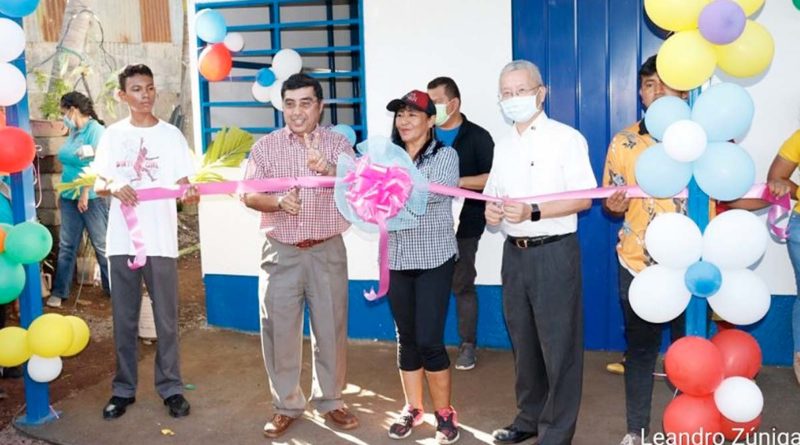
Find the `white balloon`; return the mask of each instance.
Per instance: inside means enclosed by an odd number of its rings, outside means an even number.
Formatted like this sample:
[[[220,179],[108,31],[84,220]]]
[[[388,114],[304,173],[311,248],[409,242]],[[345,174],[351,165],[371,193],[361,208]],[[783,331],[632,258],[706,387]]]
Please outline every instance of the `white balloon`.
[[[646,268],[635,277],[629,289],[629,301],[635,313],[641,318],[652,323],[665,323],[678,317],[687,308],[691,295],[684,282],[684,270],[670,268],[663,265],[654,265]]]
[[[279,111],[283,111],[283,104],[282,100],[281,91],[283,83],[283,79],[277,79],[270,87],[270,100],[274,108],[278,109]]]
[[[27,366],[28,373],[32,380],[42,383],[46,383],[52,381],[59,376],[62,370],[62,361],[60,357],[45,358],[37,355],[32,355],[29,360]]]
[[[19,102],[25,95],[27,87],[25,76],[14,66],[8,63],[0,63],[0,88],[0,106],[12,106]]]
[[[279,80],[288,78],[293,74],[299,73],[302,68],[302,58],[294,49],[282,49],[276,53],[272,60],[272,69],[276,76]]]
[[[23,29],[15,22],[6,18],[0,18],[0,36],[3,36],[4,43],[0,47],[0,62],[8,62],[17,58],[25,49],[25,35]]]
[[[691,162],[697,159],[704,153],[707,143],[707,136],[705,131],[701,125],[691,120],[686,119],[677,121],[670,125],[665,131],[662,142],[664,146],[666,153],[675,160],[681,162]]]
[[[271,95],[272,87],[267,87],[261,86],[258,82],[254,82],[251,89],[251,92],[256,101],[263,103],[267,103],[271,101]]]
[[[738,325],[750,325],[762,319],[768,311],[771,303],[771,296],[768,287],[762,278],[749,269],[738,269],[736,270],[722,270],[722,284],[717,293],[707,299],[709,304],[716,314],[726,321]]]
[[[761,413],[763,409],[764,400],[762,392],[755,382],[744,377],[727,377],[714,393],[714,401],[719,411],[729,420],[739,423],[744,423],[749,422],[757,418]]]
[[[676,269],[686,268],[700,259],[703,246],[703,239],[699,227],[687,216],[677,213],[665,213],[657,216],[651,221],[645,232],[645,244],[647,251],[657,263]]]
[[[244,38],[242,34],[233,32],[234,33],[227,33],[224,39],[224,45],[232,52],[237,52],[241,51],[244,47]]]
[[[737,269],[749,267],[760,259],[766,250],[769,237],[766,225],[759,217],[745,210],[735,209],[724,212],[712,220],[707,227],[703,236],[703,259],[714,264],[721,269]]]

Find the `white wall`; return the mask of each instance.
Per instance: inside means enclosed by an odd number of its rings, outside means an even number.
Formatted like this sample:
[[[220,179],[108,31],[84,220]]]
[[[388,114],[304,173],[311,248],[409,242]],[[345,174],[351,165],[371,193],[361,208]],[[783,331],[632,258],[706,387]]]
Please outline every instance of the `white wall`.
[[[769,167],[780,146],[800,125],[800,50],[800,12],[788,1],[773,1],[766,1],[762,10],[753,18],[769,30],[775,41],[775,54],[772,64],[766,72],[757,78],[742,80],[721,76],[713,81],[723,80],[735,82],[745,86],[750,93],[755,103],[755,115],[750,131],[740,143],[754,158],[757,171],[756,182],[765,182]],[[770,241],[767,253],[756,270],[769,284],[772,294],[779,295],[787,295],[796,293],[794,277],[785,244]]]
[[[486,128],[496,137],[506,129],[497,105],[497,77],[502,66],[511,60],[511,0],[439,0],[435,2],[423,0],[364,0],[367,117],[369,135],[388,135],[391,125],[391,114],[384,109],[389,100],[400,96],[412,89],[424,90],[429,80],[441,75],[451,76],[459,84],[464,104],[462,110],[470,119]],[[200,210],[200,233],[202,244],[203,273],[238,275],[257,275],[259,266],[261,242],[256,214],[246,209],[233,196],[204,197]],[[351,279],[377,279],[377,236],[352,229],[346,234]],[[479,260],[479,284],[499,284],[500,238],[495,235],[483,237]],[[235,170],[228,172],[230,179],[241,179],[241,173]],[[239,19],[234,12],[231,19]]]

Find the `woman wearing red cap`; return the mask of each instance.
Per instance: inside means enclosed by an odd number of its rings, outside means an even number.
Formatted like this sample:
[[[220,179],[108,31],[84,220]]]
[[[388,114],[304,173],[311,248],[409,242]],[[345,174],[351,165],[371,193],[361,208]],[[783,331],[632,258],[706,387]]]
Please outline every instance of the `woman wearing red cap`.
[[[427,380],[437,422],[435,440],[440,444],[454,443],[459,437],[456,412],[450,404],[451,384],[449,367],[450,363],[444,344],[444,328],[457,249],[451,206],[451,197],[429,193],[426,212],[418,218],[418,225],[414,228],[389,232],[389,253],[390,285],[388,297],[397,332],[398,344],[398,363],[406,403],[401,413],[390,427],[389,436],[394,439],[408,438],[414,427],[422,423],[423,411],[423,380]],[[434,139],[435,107],[427,93],[415,90],[387,104],[387,109],[395,113],[392,135],[393,142],[405,150],[423,176],[430,182],[450,186],[457,186],[459,178],[458,155],[454,149]]]

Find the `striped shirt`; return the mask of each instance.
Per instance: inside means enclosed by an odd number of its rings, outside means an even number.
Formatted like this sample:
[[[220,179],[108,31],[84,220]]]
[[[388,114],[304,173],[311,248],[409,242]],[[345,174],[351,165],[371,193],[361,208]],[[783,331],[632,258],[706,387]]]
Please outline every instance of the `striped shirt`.
[[[349,223],[341,216],[335,205],[333,188],[302,188],[299,194],[302,204],[299,215],[291,215],[285,211],[261,212],[260,227],[265,231],[267,236],[285,244],[294,244],[307,240],[323,240],[342,233],[349,227]],[[316,175],[307,166],[307,149],[303,140],[285,127],[261,138],[253,145],[246,168],[245,179],[289,178]],[[331,165],[335,165],[342,152],[354,157],[353,149],[345,137],[326,128],[318,126],[311,134],[312,139],[320,138],[319,149]],[[276,197],[285,193],[270,193]]]
[[[389,232],[389,268],[394,270],[432,269],[439,266],[457,253],[457,248],[452,211],[452,197],[429,193],[426,213],[419,218],[417,227],[409,229]],[[459,161],[457,153],[454,148],[442,146],[434,155],[435,139],[428,146],[416,161],[416,167],[429,182],[454,187],[458,185],[459,177]]]

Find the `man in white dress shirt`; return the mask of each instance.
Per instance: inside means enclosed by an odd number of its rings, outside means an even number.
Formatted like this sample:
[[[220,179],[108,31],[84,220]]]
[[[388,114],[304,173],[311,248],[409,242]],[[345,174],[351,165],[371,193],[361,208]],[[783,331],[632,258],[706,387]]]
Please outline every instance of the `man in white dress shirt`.
[[[583,330],[580,250],[577,237],[577,213],[592,206],[589,199],[537,203],[507,202],[501,205],[494,203],[486,206],[485,214],[488,225],[498,227],[507,235],[502,262],[503,305],[505,317],[514,352],[516,379],[515,388],[518,412],[512,424],[492,433],[498,443],[517,443],[537,435],[539,445],[570,444],[575,431],[581,396],[583,359]],[[519,197],[593,188],[597,185],[589,160],[587,142],[577,130],[547,117],[542,108],[547,92],[537,66],[528,61],[518,60],[505,65],[500,75],[500,105],[505,116],[514,123],[508,134],[496,144],[494,161],[485,190],[488,195],[502,197]]]

